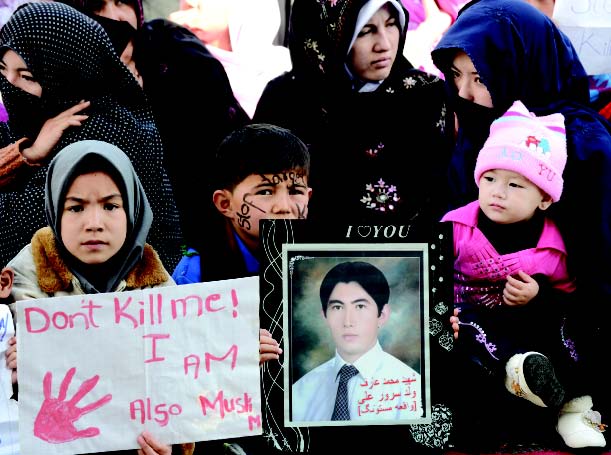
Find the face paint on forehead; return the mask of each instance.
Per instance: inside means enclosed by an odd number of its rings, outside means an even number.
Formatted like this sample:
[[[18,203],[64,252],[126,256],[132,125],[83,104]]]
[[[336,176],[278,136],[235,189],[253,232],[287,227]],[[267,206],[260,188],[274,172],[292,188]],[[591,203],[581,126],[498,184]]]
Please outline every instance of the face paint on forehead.
[[[277,185],[284,182],[291,182],[295,185],[296,184],[305,184],[306,175],[304,171],[291,171],[287,172],[286,172],[272,174],[270,178],[263,174],[259,174],[264,183],[268,183],[272,185]]]

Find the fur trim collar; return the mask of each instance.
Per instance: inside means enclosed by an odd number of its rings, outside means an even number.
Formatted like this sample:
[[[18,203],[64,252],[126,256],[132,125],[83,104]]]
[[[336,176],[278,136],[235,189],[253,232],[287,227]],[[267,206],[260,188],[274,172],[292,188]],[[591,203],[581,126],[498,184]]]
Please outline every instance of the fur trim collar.
[[[75,277],[65,264],[58,251],[53,233],[50,227],[43,227],[35,233],[32,240],[32,252],[40,289],[47,293],[54,293],[67,290]],[[169,277],[156,252],[150,245],[146,244],[142,258],[129,273],[125,281],[128,289],[134,289],[158,285],[168,281]]]

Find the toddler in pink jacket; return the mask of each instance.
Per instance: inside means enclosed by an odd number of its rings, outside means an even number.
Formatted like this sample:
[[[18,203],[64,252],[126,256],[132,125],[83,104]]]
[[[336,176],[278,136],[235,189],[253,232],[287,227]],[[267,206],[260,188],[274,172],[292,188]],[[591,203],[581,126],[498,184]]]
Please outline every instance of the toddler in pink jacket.
[[[479,190],[478,200],[450,212],[442,218],[442,222],[452,222],[454,243],[454,303],[460,314],[451,321],[460,325],[460,335],[456,343],[457,352],[487,371],[491,380],[503,384],[510,393],[558,413],[557,430],[568,447],[605,447],[600,415],[592,409],[592,398],[581,391],[583,384],[572,383],[575,378],[561,375],[568,359],[578,359],[573,345],[561,336],[564,311],[576,286],[567,269],[566,249],[560,231],[544,212],[561,197],[563,186],[562,174],[567,160],[566,137],[563,115],[558,113],[539,117],[529,112],[522,102],[516,101],[506,113],[492,123],[489,137],[479,154],[474,173]]]

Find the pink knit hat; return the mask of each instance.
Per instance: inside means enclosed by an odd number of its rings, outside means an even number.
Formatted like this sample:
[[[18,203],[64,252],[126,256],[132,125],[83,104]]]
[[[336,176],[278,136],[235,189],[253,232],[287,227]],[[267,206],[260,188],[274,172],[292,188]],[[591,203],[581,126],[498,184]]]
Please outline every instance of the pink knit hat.
[[[563,115],[559,113],[538,117],[529,111],[521,101],[516,101],[506,113],[491,124],[489,137],[479,154],[476,165],[474,175],[477,186],[484,172],[494,169],[500,169],[513,171],[522,175],[550,196],[554,202],[558,201],[562,193],[563,185],[562,173],[567,160],[566,139],[566,134]]]

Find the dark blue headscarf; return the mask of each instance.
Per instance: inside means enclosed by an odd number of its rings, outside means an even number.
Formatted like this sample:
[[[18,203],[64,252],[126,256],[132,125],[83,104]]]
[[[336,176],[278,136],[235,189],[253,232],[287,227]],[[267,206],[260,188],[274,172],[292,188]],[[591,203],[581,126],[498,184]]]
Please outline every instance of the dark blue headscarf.
[[[457,114],[460,127],[455,151],[450,168],[450,182],[455,198],[453,207],[464,205],[477,197],[477,189],[473,180],[473,170],[478,152],[487,138],[491,122],[500,116],[517,100],[521,100],[530,110],[538,113],[540,108],[546,108],[560,100],[569,100],[587,104],[589,98],[586,73],[570,41],[549,18],[525,1],[507,0],[476,0],[469,3],[461,10],[457,19],[446,32],[432,53],[433,62],[446,76],[454,110]],[[460,99],[454,86],[450,69],[457,51],[463,51],[470,57],[483,82],[490,92],[494,109],[489,109]]]
[[[586,73],[570,41],[549,18],[525,1],[505,0],[477,0],[469,3],[461,10],[456,21],[445,33],[432,53],[434,63],[447,75],[457,50],[462,50],[470,57],[483,82],[490,92],[494,107],[503,113],[517,100],[521,100],[530,109],[547,106],[559,100],[570,100],[587,103],[589,99]]]

